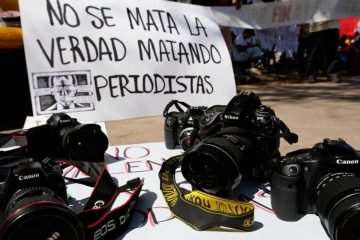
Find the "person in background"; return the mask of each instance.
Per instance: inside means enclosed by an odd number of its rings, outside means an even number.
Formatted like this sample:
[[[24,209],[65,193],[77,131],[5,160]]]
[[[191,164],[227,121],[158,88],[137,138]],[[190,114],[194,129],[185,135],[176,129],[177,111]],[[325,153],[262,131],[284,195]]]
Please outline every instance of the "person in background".
[[[349,36],[349,39],[345,39],[348,40],[349,44],[350,45],[345,48],[346,51],[341,53],[346,54],[346,60],[347,60],[345,68],[347,74],[354,75],[359,75],[360,73],[360,67],[359,69],[360,63],[360,43],[359,26],[355,31],[354,35],[353,36]]]
[[[360,50],[360,35],[358,31],[355,31],[355,33],[353,39],[351,39],[351,43],[359,50]]]
[[[310,52],[308,58],[306,73],[306,77],[307,77],[305,81],[311,83],[316,82],[319,70],[321,70],[326,75],[329,80],[336,82],[340,81],[338,74],[339,70],[337,57],[338,53],[339,43],[339,24],[338,20],[328,20],[319,22],[311,23],[309,28],[310,36]]]
[[[254,70],[256,69],[255,67],[257,63],[263,54],[263,53],[259,46],[260,45],[258,40],[256,37],[253,29],[244,29],[242,33],[237,36],[234,41],[234,45],[236,46],[236,50],[233,57],[235,62],[236,62],[242,66],[244,70],[247,69],[251,71],[257,71],[256,72],[256,74],[260,74],[258,70]]]
[[[296,58],[298,65],[300,74],[302,75],[306,73],[306,69],[308,56],[310,51],[310,41],[309,24],[300,24],[299,26],[298,41],[298,45],[297,49]]]

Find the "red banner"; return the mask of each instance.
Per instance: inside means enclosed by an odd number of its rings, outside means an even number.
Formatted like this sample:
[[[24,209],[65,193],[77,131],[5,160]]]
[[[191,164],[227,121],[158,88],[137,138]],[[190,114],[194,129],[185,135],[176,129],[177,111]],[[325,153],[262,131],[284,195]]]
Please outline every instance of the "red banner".
[[[358,17],[356,18],[348,18],[340,19],[340,36],[343,35],[353,36],[355,34],[356,30],[359,31],[360,31],[360,18]]]

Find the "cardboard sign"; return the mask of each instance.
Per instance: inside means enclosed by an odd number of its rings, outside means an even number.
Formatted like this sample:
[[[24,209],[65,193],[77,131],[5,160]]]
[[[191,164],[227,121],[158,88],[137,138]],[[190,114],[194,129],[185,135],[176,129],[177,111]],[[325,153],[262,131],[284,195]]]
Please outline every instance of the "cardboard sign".
[[[26,58],[33,111],[33,115],[48,115],[58,112],[70,112],[81,121],[100,121],[157,115],[161,115],[166,104],[174,98],[195,105],[205,105],[226,104],[236,93],[232,66],[228,50],[210,8],[173,2],[156,0],[149,1],[143,0],[107,0],[103,1],[93,0],[43,0],[32,2],[20,0],[20,8]]]

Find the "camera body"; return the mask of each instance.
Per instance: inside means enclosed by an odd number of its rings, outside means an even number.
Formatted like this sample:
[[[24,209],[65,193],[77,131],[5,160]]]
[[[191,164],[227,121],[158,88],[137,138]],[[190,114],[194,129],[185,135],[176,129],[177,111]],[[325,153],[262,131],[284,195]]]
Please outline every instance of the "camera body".
[[[38,160],[41,160],[46,157],[60,158],[62,157],[70,160],[89,161],[101,162],[104,158],[104,154],[108,146],[108,138],[101,130],[100,126],[96,124],[80,124],[76,119],[71,117],[64,113],[55,113],[48,119],[46,124],[31,128],[27,130],[26,135],[28,151],[32,157]]]
[[[227,106],[223,118],[224,118],[223,129],[234,127],[238,128],[236,135],[247,138],[250,143],[248,149],[252,158],[252,165],[257,168],[258,167],[269,160],[280,156],[279,148],[281,135],[280,136],[281,129],[285,132],[289,132],[289,130],[282,127],[282,122],[276,116],[274,110],[267,106],[262,104],[258,96],[251,92],[241,92],[238,96],[232,99]],[[297,138],[293,141],[289,141],[292,143],[297,142]],[[256,170],[251,167],[254,171],[252,173],[256,174]]]
[[[198,143],[205,138],[216,132],[220,129],[220,125],[222,121],[222,113],[226,106],[220,105],[215,105],[211,107],[199,106],[195,107],[189,105],[186,111],[172,112],[167,113],[165,117],[165,126],[164,130],[165,144],[168,149],[174,149],[180,147],[185,150],[189,149],[189,148]]]
[[[62,170],[59,164],[54,162],[49,159],[45,159],[43,162],[35,161],[31,158],[25,158],[23,159],[15,160],[0,169],[0,206],[2,209],[6,209],[6,214],[11,212],[16,204],[27,196],[29,197],[40,192],[45,191],[53,196],[66,203],[67,203],[67,198],[66,187],[64,179],[62,176]]]
[[[306,214],[315,214],[319,215],[321,222],[331,239],[359,239],[348,236],[352,232],[358,232],[357,229],[351,229],[354,224],[358,225],[360,214],[360,153],[342,139],[332,140],[324,138],[323,142],[315,144],[311,149],[303,149],[292,152],[283,157],[274,160],[272,165],[273,171],[271,181],[271,201],[274,212],[281,219],[287,221],[296,221]]]

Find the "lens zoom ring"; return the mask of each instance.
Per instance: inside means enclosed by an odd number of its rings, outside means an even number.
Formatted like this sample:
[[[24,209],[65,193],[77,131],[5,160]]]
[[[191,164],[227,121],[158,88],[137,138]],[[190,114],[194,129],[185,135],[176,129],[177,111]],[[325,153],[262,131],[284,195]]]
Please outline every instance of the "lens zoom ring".
[[[55,202],[64,204],[64,202],[57,198],[53,196],[54,192],[51,190],[47,188],[38,186],[34,186],[28,188],[22,189],[13,194],[13,195],[10,199],[6,208],[5,213],[7,215],[13,211],[34,201],[49,200],[52,202]],[[35,194],[31,192],[36,192],[36,194]]]
[[[346,177],[342,177],[335,179],[333,179],[333,181],[327,183],[321,190],[319,194],[318,198],[316,202],[318,211],[322,216],[327,217],[331,208],[333,204],[336,204],[336,202],[343,198],[343,193],[346,193],[347,190],[349,190],[360,187],[360,178],[348,176]]]

